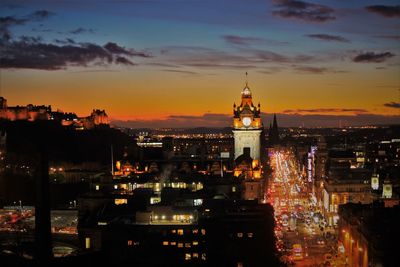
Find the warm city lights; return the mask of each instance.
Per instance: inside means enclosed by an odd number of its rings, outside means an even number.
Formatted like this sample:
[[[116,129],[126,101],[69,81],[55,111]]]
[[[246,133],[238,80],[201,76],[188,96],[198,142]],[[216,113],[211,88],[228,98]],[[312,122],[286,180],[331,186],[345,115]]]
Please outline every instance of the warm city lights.
[[[361,267],[400,266],[398,247],[400,236],[400,8],[398,0],[336,1],[288,0],[114,1],[110,0],[54,1],[2,0],[0,4],[0,265],[10,267],[45,266],[118,266],[329,267]]]

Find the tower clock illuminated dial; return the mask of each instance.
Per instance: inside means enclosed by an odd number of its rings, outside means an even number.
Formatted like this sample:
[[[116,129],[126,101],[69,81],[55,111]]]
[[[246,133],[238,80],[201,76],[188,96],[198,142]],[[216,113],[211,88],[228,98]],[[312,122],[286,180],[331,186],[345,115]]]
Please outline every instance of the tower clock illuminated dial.
[[[244,117],[242,121],[243,121],[243,125],[246,127],[250,126],[251,122],[252,121],[250,117]]]

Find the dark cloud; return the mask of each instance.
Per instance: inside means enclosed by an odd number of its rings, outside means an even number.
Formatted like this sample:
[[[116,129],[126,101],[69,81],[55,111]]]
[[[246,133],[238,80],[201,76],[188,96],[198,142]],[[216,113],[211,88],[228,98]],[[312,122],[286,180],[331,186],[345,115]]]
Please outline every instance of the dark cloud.
[[[131,55],[131,52],[123,47],[120,46],[115,43],[111,42],[109,42],[103,47],[112,53],[119,54]]]
[[[366,53],[362,53],[356,56],[352,59],[354,62],[369,63],[380,63],[386,61],[386,60],[395,56],[393,53],[389,52],[376,53],[374,52],[364,52]]]
[[[386,39],[396,40],[400,40],[400,35],[379,35],[374,37]]]
[[[115,63],[125,65],[134,65],[134,63],[130,60],[124,57],[118,56],[117,58],[116,56]]]
[[[272,62],[287,63],[291,61],[290,58],[284,55],[269,51],[263,51],[259,50],[261,51],[254,51],[254,54],[258,59],[263,61],[264,62]]]
[[[0,17],[0,39],[3,40],[9,40],[12,36],[10,31],[9,28],[16,25],[24,25],[27,21],[27,19],[21,18],[17,18],[13,16],[8,16],[6,17]]]
[[[54,13],[46,10],[38,10],[27,16],[28,19],[31,20],[35,20],[40,21],[54,15]]]
[[[103,46],[93,43],[77,43],[72,39],[60,40],[56,39],[53,43],[45,43],[40,37],[22,36],[17,39],[13,38],[9,28],[16,25],[22,25],[32,21],[40,21],[53,15],[53,13],[45,10],[39,10],[22,18],[11,17],[0,17],[0,42],[2,49],[0,56],[0,68],[7,69],[17,69],[21,68],[30,69],[55,70],[62,69],[72,66],[76,66],[85,67],[91,65],[106,65],[110,64],[133,65],[132,57],[150,57],[149,53],[139,52],[132,49],[128,49],[113,42],[109,42]],[[77,28],[76,33],[86,30],[82,28]]]
[[[5,17],[0,17],[0,25],[4,27],[7,27],[15,25],[22,25],[29,20],[25,18],[17,18],[14,16],[7,16]]]
[[[128,49],[124,48],[113,42],[109,42],[103,47],[111,53],[116,54],[118,54],[130,56],[149,57],[151,57],[151,55],[147,53],[143,52],[139,52],[132,49]]]
[[[224,40],[229,43],[239,45],[249,45],[261,43],[264,40],[260,38],[250,37],[243,37],[232,35],[226,35],[222,37],[224,38]]]
[[[253,49],[245,47],[240,47],[239,53],[228,52],[215,49],[200,47],[193,47],[179,46],[177,47],[168,47],[158,50],[163,52],[161,52],[159,60],[163,59],[163,63],[179,67],[213,68],[224,69],[259,69],[269,71],[265,68],[274,67],[290,67],[290,64],[304,64],[322,60],[322,59],[312,55],[301,54],[297,55],[288,55],[277,53],[267,50]],[[271,64],[275,64],[278,66],[271,66]]]
[[[39,37],[25,36],[21,36],[20,35],[19,40],[25,43],[38,43],[42,41],[42,39],[39,35]]]
[[[58,44],[65,44],[63,45],[68,44],[77,44],[74,40],[70,38],[66,38],[65,40],[58,39],[54,39],[54,42]]]
[[[125,57],[118,57],[115,59],[115,63],[125,65],[129,65],[133,66],[134,65],[133,62]]]
[[[350,41],[347,39],[343,37],[334,35],[324,34],[308,34],[307,37],[320,40],[327,41],[333,41],[349,43]]]
[[[291,110],[293,109],[284,110],[283,113],[290,113],[288,114],[295,113],[340,113],[344,112],[361,113],[367,113],[368,111],[364,109],[357,109],[339,108],[319,108],[317,109],[299,109]]]
[[[53,30],[51,29],[42,29],[32,28],[32,31],[35,32],[40,32],[44,33],[49,32],[53,32]]]
[[[78,28],[77,28],[73,30],[69,31],[69,33],[74,34],[88,33],[92,33],[92,34],[96,32],[96,30],[90,28],[86,28],[80,27]]]
[[[261,45],[259,44],[268,45],[285,45],[289,42],[285,42],[268,39],[255,37],[245,37],[234,35],[225,35],[221,37],[228,43],[235,45],[247,46],[254,45]]]
[[[308,66],[296,65],[292,65],[292,67],[295,71],[299,73],[312,74],[316,74],[335,73],[347,73],[347,71],[339,70],[335,70],[330,68],[322,67]]]
[[[162,55],[164,59],[164,63],[171,64],[178,66],[182,66],[202,68],[217,68],[240,69],[247,69],[256,68],[257,61],[253,58],[238,54],[233,54],[222,51],[219,50],[201,47],[195,47],[180,46],[176,47],[167,47],[162,49]]]
[[[382,125],[395,124],[400,124],[400,116],[396,116],[364,113],[353,115],[338,115],[316,114],[308,114],[304,115],[300,114],[293,114],[277,113],[278,122],[281,127],[297,127],[301,126],[310,127],[338,127],[339,125],[348,126]],[[232,122],[232,116],[229,114],[220,114],[207,113],[198,116],[182,115],[174,115],[161,119],[144,120],[140,119],[124,121],[120,120],[112,120],[112,124],[119,126],[137,128],[182,128],[205,127],[213,127],[217,128],[226,127],[230,127]],[[273,120],[273,114],[269,113],[262,113],[262,116],[264,125],[268,125]]]
[[[0,17],[0,38],[3,40],[7,40],[11,39],[12,36],[9,28],[17,25],[23,25],[30,21],[40,21],[49,17],[55,13],[45,10],[39,10],[20,18],[13,16]]]
[[[274,15],[279,16],[285,18],[294,18],[310,22],[324,22],[336,19],[333,15],[334,10],[330,7],[318,4],[307,2],[295,0],[274,0],[275,4],[276,10],[271,13]]]
[[[55,70],[62,69],[72,66],[78,66],[85,67],[94,64],[105,65],[110,64],[133,65],[133,63],[129,57],[138,56],[138,53],[124,53],[111,51],[108,49],[110,42],[103,46],[91,43],[83,43],[77,44],[70,40],[66,40],[65,44],[42,43],[40,39],[33,39],[30,37],[15,41],[8,41],[3,43],[2,52],[0,56],[0,68],[9,69],[17,69],[21,68],[30,69]]]
[[[388,102],[390,103],[385,103],[384,106],[387,107],[392,108],[396,108],[396,109],[400,108],[400,102]]]
[[[377,5],[371,5],[373,6],[368,6],[367,5],[366,10],[370,12],[376,13],[385,17],[391,18],[394,17],[400,17],[400,5],[395,6]]]

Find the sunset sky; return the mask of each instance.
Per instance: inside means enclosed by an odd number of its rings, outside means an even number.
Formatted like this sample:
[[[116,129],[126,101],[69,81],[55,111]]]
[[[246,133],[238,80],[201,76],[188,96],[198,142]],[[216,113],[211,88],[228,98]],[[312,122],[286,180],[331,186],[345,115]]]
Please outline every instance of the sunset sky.
[[[297,1],[291,0],[218,0],[100,1],[96,0],[40,1],[12,1],[2,0],[0,4],[0,38],[1,52],[0,95],[8,99],[8,105],[44,104],[83,116],[89,114],[93,108],[105,109],[115,124],[136,127],[230,126],[233,102],[238,103],[245,83],[245,72],[249,72],[248,79],[255,103],[260,102],[262,111],[266,114],[264,122],[269,123],[271,113],[277,113],[282,126],[337,126],[339,122],[349,126],[374,123],[400,123],[400,1],[364,0]]]

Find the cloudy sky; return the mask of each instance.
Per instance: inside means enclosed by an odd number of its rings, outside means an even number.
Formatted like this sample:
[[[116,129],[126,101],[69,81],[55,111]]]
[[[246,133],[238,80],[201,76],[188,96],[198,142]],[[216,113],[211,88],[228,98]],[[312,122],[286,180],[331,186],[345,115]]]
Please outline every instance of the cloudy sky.
[[[86,115],[94,108],[104,109],[116,124],[137,127],[230,126],[233,101],[239,102],[245,79],[245,72],[249,73],[248,79],[255,103],[260,102],[266,125],[272,113],[277,113],[282,126],[321,126],[358,125],[376,123],[400,123],[400,1],[360,0],[295,1],[291,0],[181,0],[101,1],[97,0],[39,1],[12,1],[2,0],[0,4],[0,94],[8,99],[9,105],[50,104],[55,109]]]

